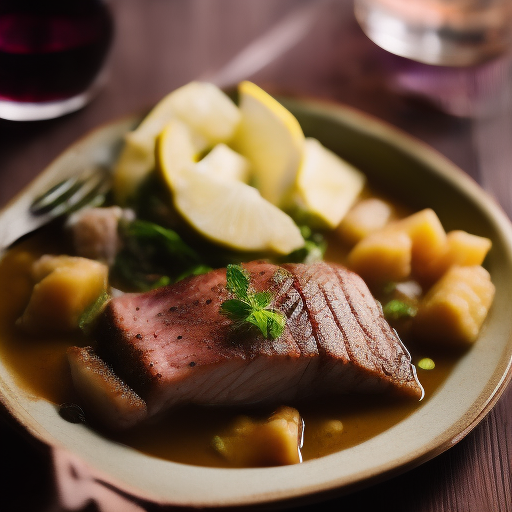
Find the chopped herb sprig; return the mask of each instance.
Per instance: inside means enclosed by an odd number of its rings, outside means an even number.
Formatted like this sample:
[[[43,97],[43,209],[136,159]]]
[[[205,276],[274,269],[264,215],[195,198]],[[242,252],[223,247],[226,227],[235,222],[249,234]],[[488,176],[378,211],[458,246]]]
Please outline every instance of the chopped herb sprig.
[[[258,328],[266,339],[275,339],[283,334],[286,321],[285,316],[280,312],[270,308],[273,298],[272,293],[268,291],[258,292],[253,292],[250,288],[250,277],[247,271],[240,265],[229,264],[227,267],[227,287],[229,291],[234,297],[223,302],[220,309],[221,313],[225,315],[232,320],[238,325],[252,325]]]

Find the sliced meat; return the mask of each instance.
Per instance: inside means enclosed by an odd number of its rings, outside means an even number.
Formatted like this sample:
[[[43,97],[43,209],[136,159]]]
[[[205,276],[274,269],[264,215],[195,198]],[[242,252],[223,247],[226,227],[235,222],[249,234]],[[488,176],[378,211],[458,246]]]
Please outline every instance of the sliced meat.
[[[360,277],[339,265],[320,263],[311,265],[293,264],[278,266],[263,262],[251,262],[243,266],[250,272],[252,288],[256,291],[269,290],[274,294],[273,306],[287,316],[285,331],[277,340],[266,340],[257,329],[239,328],[219,312],[222,302],[228,298],[225,268],[200,276],[192,277],[173,285],[142,294],[127,294],[112,300],[100,318],[96,334],[98,353],[113,369],[146,402],[149,417],[174,405],[189,402],[204,404],[240,404],[285,402],[306,396],[354,391],[377,392],[389,389],[420,399],[423,393],[409,355],[397,336],[384,319],[381,309]]]
[[[93,419],[109,429],[115,430],[130,427],[144,420],[147,414],[145,402],[131,389],[114,374],[111,370],[94,352],[91,347],[70,347],[67,352],[72,378],[76,391],[82,399],[88,411],[94,415]]]

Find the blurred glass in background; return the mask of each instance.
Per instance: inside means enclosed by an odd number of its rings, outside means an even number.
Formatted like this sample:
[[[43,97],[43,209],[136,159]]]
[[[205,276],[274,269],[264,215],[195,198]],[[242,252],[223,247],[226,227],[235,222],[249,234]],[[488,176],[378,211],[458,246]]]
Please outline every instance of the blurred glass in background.
[[[101,72],[113,37],[113,20],[108,7],[103,0],[0,0],[0,118],[18,121],[28,121],[54,118],[80,109],[90,101],[101,86],[103,76]]]
[[[510,47],[512,32],[512,0],[355,0],[355,14],[365,33],[376,43],[383,48],[395,54],[429,64],[456,66],[466,66],[476,64],[503,53]]]
[[[500,108],[498,93],[500,87],[507,79],[511,70],[510,51],[512,44],[512,0],[355,0],[354,5],[355,16],[366,35],[380,47],[390,52],[386,64],[390,73],[391,85],[398,92],[414,95],[428,100],[449,114],[460,116],[481,116]]]

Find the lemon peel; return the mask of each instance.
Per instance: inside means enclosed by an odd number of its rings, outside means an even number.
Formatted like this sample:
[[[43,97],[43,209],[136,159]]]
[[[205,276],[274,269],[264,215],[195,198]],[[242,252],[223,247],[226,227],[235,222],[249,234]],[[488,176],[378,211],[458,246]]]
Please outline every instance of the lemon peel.
[[[198,156],[198,152],[193,142],[190,128],[180,121],[176,119],[172,119],[157,138],[155,155],[156,159],[157,168],[171,192],[175,192],[177,184],[181,177],[192,168]]]
[[[241,120],[239,126],[232,143],[234,148],[251,161],[254,182],[264,198],[276,205],[281,205],[285,197],[295,180],[301,162],[304,137],[302,130],[296,118],[283,106],[275,99],[252,82],[244,81],[239,84],[239,89]]]

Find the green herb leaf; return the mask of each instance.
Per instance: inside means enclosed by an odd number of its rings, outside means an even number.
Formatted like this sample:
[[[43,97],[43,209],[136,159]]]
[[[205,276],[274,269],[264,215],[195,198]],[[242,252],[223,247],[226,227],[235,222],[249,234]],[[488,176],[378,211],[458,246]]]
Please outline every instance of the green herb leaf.
[[[262,333],[264,337],[268,338],[268,319],[264,313],[265,310],[253,309],[250,315],[246,317],[246,322],[247,322],[259,328]]]
[[[223,302],[221,306],[221,313],[224,314],[234,321],[245,321],[251,313],[252,309],[251,305],[237,299],[230,299]]]
[[[141,220],[136,220],[132,222],[120,224],[119,230],[123,243],[123,248],[117,256],[112,271],[113,279],[120,281],[122,286],[127,286],[138,291],[145,291],[178,281],[190,275],[198,275],[210,271],[211,267],[204,263],[197,252],[184,241],[177,232],[149,221]]]
[[[286,321],[284,316],[280,312],[264,309],[256,309],[247,317],[246,321],[258,327],[264,336],[268,339],[276,339],[283,334]]]
[[[264,308],[268,307],[271,303],[273,298],[271,293],[267,291],[263,291],[265,292],[259,292],[255,293],[252,297],[252,302],[255,307],[264,309]]]
[[[275,339],[279,337],[283,334],[286,323],[286,319],[284,315],[278,312],[265,310],[268,316],[268,323],[267,327],[268,331],[268,335],[271,339]]]
[[[223,302],[220,308],[220,312],[235,322],[237,326],[248,324],[252,325],[258,328],[266,339],[275,339],[283,334],[286,321],[285,316],[281,313],[272,309],[268,309],[273,299],[272,294],[268,291],[256,292],[250,291],[250,278],[246,270],[239,265],[230,264],[227,268],[226,276],[227,280],[227,288],[236,298],[229,299]]]
[[[199,255],[187,245],[176,232],[172,230],[151,222],[140,220],[134,220],[128,227],[127,232],[128,236],[136,238],[147,243],[159,243],[163,245],[170,256],[183,260],[199,261]]]
[[[248,290],[250,281],[247,272],[239,265],[235,265],[231,264],[227,266],[226,276],[227,282],[227,286],[228,290],[232,293],[238,298],[242,300],[248,300]]]

